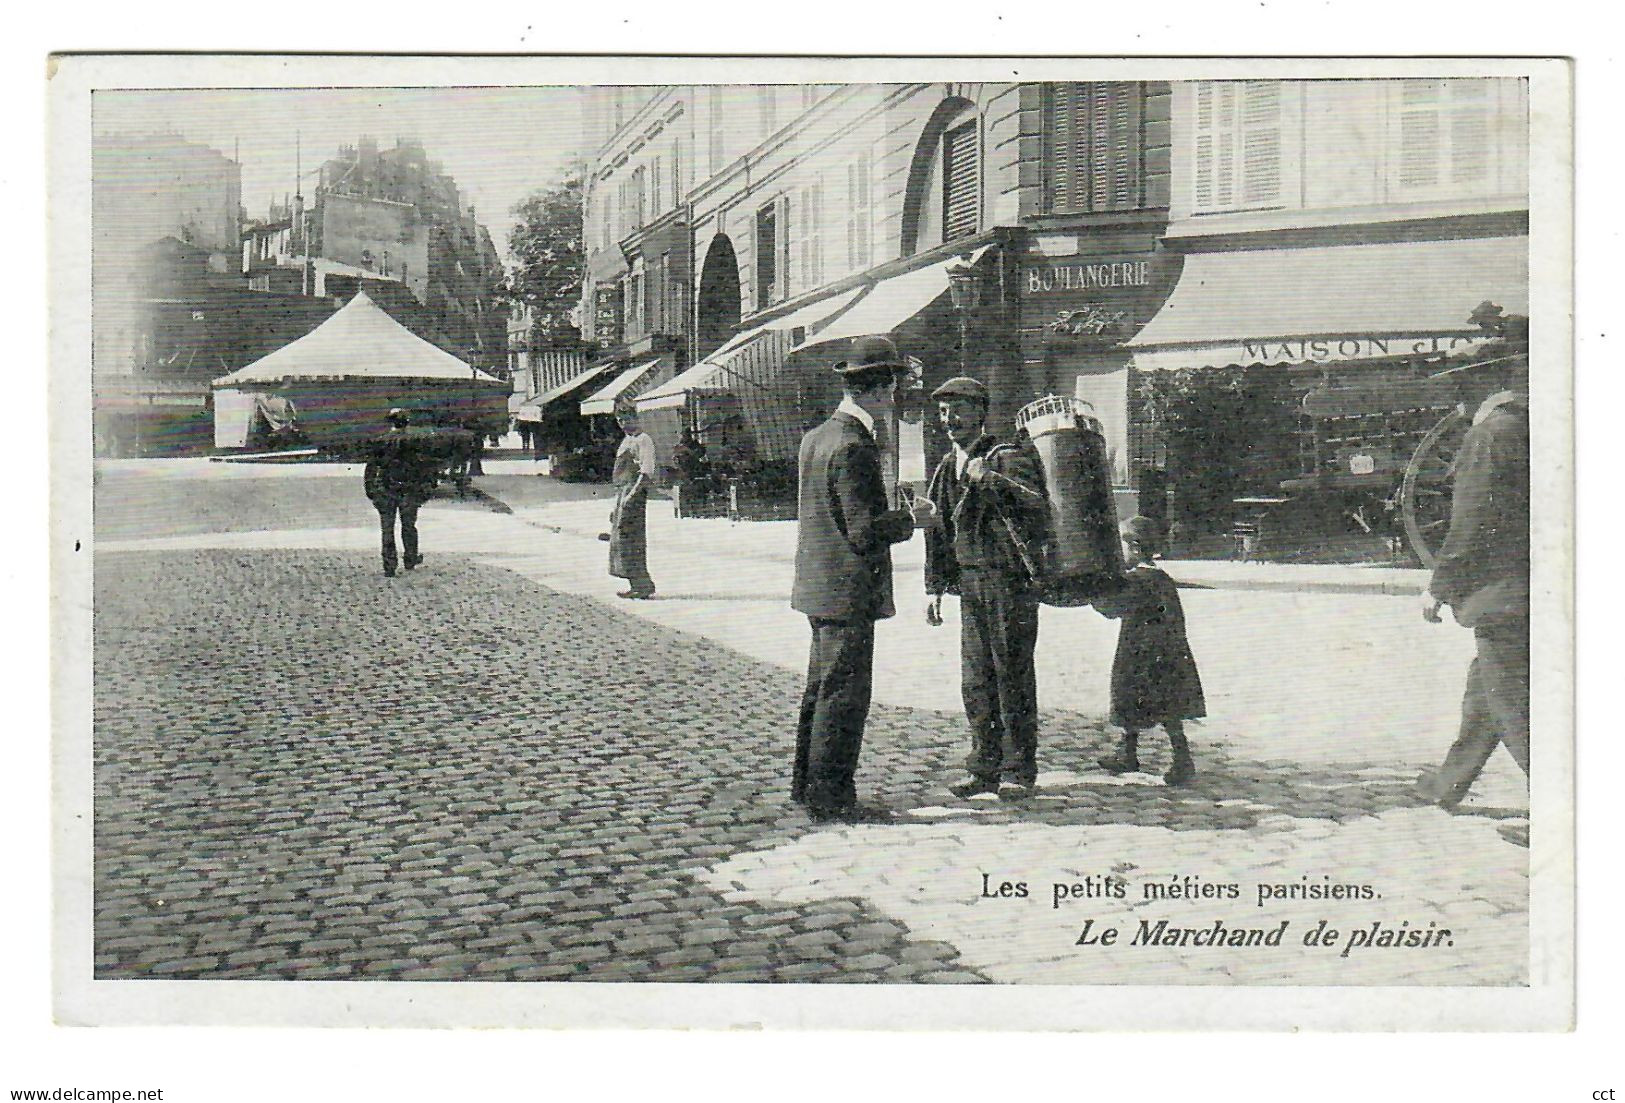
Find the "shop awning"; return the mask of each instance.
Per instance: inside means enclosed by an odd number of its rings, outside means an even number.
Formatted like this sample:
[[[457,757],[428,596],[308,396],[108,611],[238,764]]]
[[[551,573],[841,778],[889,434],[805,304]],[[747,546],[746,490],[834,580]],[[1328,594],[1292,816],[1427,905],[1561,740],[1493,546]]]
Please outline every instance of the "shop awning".
[[[838,315],[863,294],[863,288],[856,288],[806,305],[784,316],[770,320],[737,335],[713,352],[704,360],[641,396],[637,403],[639,410],[655,410],[683,406],[688,393],[726,392],[732,389],[728,363],[752,341],[770,331],[785,332],[799,328],[811,330],[826,320]]]
[[[517,420],[535,422],[543,420],[545,407],[564,398],[603,376],[616,365],[612,361],[586,369],[562,383],[522,402],[515,415]]]
[[[862,298],[824,329],[802,341],[793,351],[832,341],[862,336],[888,334],[919,313],[949,289],[948,269],[964,262],[957,256],[885,279],[874,284]],[[991,246],[981,246],[969,254],[967,262],[975,264]]]
[[[619,374],[606,386],[597,391],[581,403],[580,412],[585,416],[613,414],[617,400],[623,396],[635,394],[637,386],[662,364],[659,357],[626,369]]]
[[[1528,313],[1528,238],[1518,237],[1373,244],[1195,254],[1188,257],[1177,286],[1159,313],[1127,345],[1139,370],[1221,366],[1231,364],[1323,362],[1451,353],[1486,338],[1468,319],[1479,304],[1492,301],[1510,313]]]

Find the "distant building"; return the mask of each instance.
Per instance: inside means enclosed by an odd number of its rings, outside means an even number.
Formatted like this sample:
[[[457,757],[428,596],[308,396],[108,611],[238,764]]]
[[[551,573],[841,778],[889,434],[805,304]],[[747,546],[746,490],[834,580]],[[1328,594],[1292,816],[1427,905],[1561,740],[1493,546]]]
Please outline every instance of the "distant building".
[[[489,231],[477,222],[475,208],[462,206],[456,183],[415,139],[399,139],[394,148],[380,151],[372,139],[363,138],[356,146],[346,146],[319,168],[319,182],[307,210],[298,196],[290,213],[289,246],[310,263],[303,282],[307,295],[324,293],[315,286],[326,271],[400,283],[424,307],[440,337],[480,368],[502,370],[506,360],[506,310],[495,300],[505,272]]]
[[[146,249],[166,237],[192,247],[213,272],[229,277],[235,268],[242,200],[240,165],[216,150],[174,135],[99,134],[92,141],[92,262],[93,366],[97,374],[129,374],[142,365],[139,344],[143,327],[137,304],[146,297],[140,284],[150,270]]]

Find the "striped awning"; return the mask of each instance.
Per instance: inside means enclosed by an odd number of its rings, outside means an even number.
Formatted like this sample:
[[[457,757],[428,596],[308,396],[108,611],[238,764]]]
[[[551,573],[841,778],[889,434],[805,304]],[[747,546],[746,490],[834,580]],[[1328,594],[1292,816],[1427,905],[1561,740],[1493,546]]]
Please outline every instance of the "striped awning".
[[[770,331],[788,332],[797,329],[815,331],[831,318],[836,318],[865,292],[863,288],[854,288],[830,297],[818,300],[780,317],[768,320],[738,334],[701,361],[670,380],[650,390],[638,399],[638,410],[653,410],[682,407],[690,393],[725,393],[731,390],[730,362],[753,342]]]
[[[616,364],[611,361],[584,370],[564,382],[523,401],[514,415],[519,421],[542,422],[546,407],[569,396],[608,373]]]
[[[579,406],[582,416],[608,415],[614,413],[616,402],[624,396],[632,396],[638,394],[642,386],[662,363],[662,358],[655,358],[630,367],[621,372],[606,386],[595,392]]]

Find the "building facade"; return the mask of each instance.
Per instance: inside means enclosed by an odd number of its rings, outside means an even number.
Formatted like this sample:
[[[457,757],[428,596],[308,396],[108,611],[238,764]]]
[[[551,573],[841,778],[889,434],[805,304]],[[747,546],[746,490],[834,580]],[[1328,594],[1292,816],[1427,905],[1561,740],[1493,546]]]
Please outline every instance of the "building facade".
[[[1527,106],[1519,81],[1375,81],[1063,82],[661,87],[587,90],[588,129],[597,142],[587,195],[586,328],[603,355],[626,364],[670,346],[684,350],[640,380],[638,404],[664,448],[683,426],[784,485],[799,436],[835,403],[831,364],[854,335],[888,333],[917,364],[915,395],[966,369],[990,384],[995,428],[1008,435],[1016,409],[1045,393],[1086,400],[1102,425],[1123,511],[1148,477],[1160,512],[1171,481],[1210,528],[1238,496],[1312,496],[1352,477],[1361,489],[1394,484],[1410,447],[1447,400],[1431,392],[1405,411],[1351,408],[1349,396],[1427,377],[1431,361],[1483,338],[1468,320],[1478,302],[1527,311]],[[1226,400],[1259,414],[1198,431],[1169,413],[1201,388],[1191,373],[1229,371]],[[945,446],[931,419],[906,412],[899,433],[898,478],[914,479]]]
[[[1115,82],[1103,84],[987,84],[708,86],[590,90],[590,131],[601,136],[587,211],[589,286],[583,308],[601,348],[612,350],[653,323],[670,335],[675,306],[682,305],[687,362],[712,368],[653,383],[640,403],[664,444],[682,423],[757,464],[790,464],[800,433],[827,413],[837,397],[830,365],[853,335],[888,332],[918,364],[917,394],[966,369],[984,378],[994,390],[994,420],[1008,432],[1016,408],[1045,393],[1077,394],[1098,407],[1126,449],[1127,353],[1113,351],[1156,311],[1178,271],[1159,243],[1169,205],[1169,86]],[[931,418],[909,417],[902,443],[926,454],[898,461],[913,470],[944,448]],[[948,270],[971,262],[975,302],[953,306]],[[683,250],[676,228],[687,230],[687,280],[673,288]],[[651,238],[674,258],[653,277]]]
[[[1518,79],[1405,79],[1401,80],[1180,82],[1172,86],[1170,217],[1163,246],[1180,257],[1181,277],[1163,312],[1133,339],[1134,463],[1149,470],[1165,470],[1191,527],[1213,534],[1235,498],[1272,499],[1317,539],[1337,530],[1373,535],[1393,521],[1396,485],[1419,442],[1457,402],[1453,388],[1436,378],[1445,356],[1464,356],[1489,337],[1475,313],[1528,313],[1528,112],[1526,84]],[[1233,401],[1235,414],[1194,424],[1195,395],[1214,408]]]

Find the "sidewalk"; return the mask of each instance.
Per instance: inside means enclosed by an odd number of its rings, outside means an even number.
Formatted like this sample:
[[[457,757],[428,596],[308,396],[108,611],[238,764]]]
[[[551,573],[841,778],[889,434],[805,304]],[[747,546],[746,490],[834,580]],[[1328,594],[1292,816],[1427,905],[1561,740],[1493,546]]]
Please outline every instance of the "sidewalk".
[[[1264,563],[1215,560],[1161,560],[1161,567],[1184,588],[1347,594],[1418,595],[1425,590],[1429,573],[1424,570],[1365,565]],[[796,533],[794,521],[732,523],[721,519],[675,519],[669,502],[656,499],[649,506],[650,543],[713,547],[718,555],[768,559],[793,564]],[[521,513],[528,522],[557,532],[591,536],[606,531],[610,487],[598,487],[604,501],[562,503],[541,501],[542,480],[515,473],[493,471],[478,484],[484,492]],[[915,540],[894,550],[894,561],[899,567],[923,564],[923,542]]]

